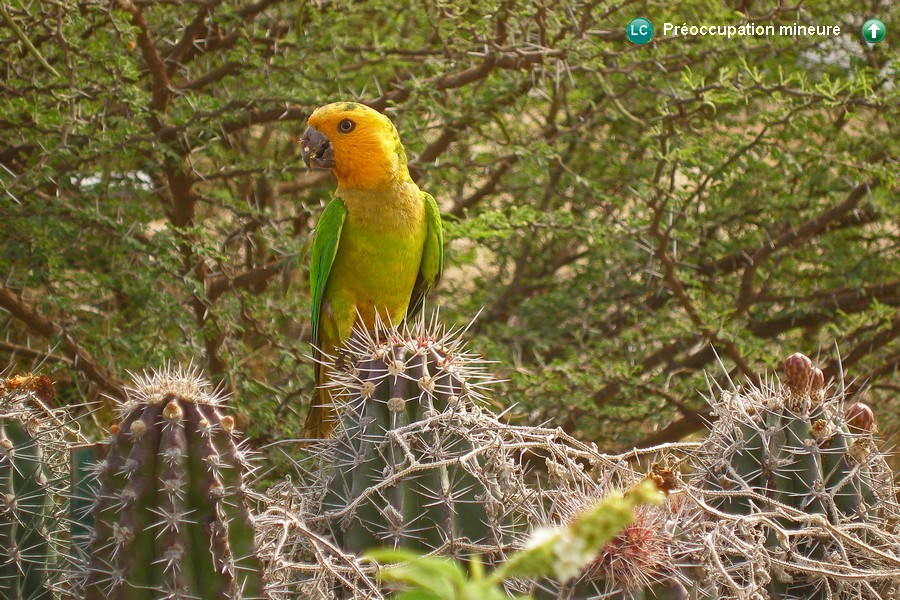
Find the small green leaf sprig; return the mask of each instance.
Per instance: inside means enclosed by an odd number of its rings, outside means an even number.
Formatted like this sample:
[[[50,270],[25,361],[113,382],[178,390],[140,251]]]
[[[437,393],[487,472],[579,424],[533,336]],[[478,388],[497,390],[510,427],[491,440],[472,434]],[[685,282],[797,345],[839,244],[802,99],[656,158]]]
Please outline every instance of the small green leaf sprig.
[[[634,521],[634,507],[645,504],[662,504],[664,497],[651,480],[645,480],[626,493],[613,493],[581,513],[565,526],[537,528],[520,551],[513,553],[506,562],[487,574],[477,555],[470,559],[467,570],[462,563],[441,556],[423,555],[406,550],[377,549],[368,551],[363,558],[388,566],[379,572],[380,581],[398,584],[405,588],[394,596],[394,600],[508,600],[508,596],[502,587],[503,581],[511,578],[528,579],[552,577],[564,582],[577,576],[594,561],[601,548],[623,529]]]

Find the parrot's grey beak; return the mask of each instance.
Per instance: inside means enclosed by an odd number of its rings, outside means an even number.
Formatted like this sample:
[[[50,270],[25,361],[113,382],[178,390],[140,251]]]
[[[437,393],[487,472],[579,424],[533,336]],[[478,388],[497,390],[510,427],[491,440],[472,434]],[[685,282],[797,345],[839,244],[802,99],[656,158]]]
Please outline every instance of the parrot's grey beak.
[[[301,137],[301,155],[303,160],[307,167],[314,166],[330,169],[334,167],[334,150],[330,140],[323,134],[310,126]]]

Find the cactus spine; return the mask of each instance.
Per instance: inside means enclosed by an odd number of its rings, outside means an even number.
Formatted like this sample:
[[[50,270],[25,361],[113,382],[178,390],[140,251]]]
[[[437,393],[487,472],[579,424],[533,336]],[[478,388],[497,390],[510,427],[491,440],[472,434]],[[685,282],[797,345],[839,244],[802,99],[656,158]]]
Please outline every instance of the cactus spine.
[[[593,561],[584,568],[578,576],[565,583],[545,580],[532,592],[537,600],[596,598],[615,600],[680,600],[686,597],[684,585],[687,581],[676,565],[676,533],[667,499],[662,505],[644,505],[635,507],[633,521],[627,525],[599,550]],[[595,485],[588,495],[570,489],[557,491],[554,508],[563,523],[570,523],[577,520],[606,485]],[[674,471],[654,462],[646,478],[667,495],[679,485]],[[629,496],[638,485],[632,484],[625,495]],[[555,465],[551,469],[555,470],[560,467]]]
[[[209,391],[209,385],[190,370],[139,377],[129,399],[122,407],[121,423],[112,437],[108,455],[100,465],[98,488],[93,512],[94,528],[84,593],[87,599],[191,599],[211,600],[263,598],[260,566],[254,548],[254,532],[244,498],[243,479],[248,464],[233,438],[234,420],[219,413],[220,398]]]
[[[48,377],[12,377],[0,383],[0,471],[0,597],[11,600],[49,600],[55,583],[54,578],[60,570],[57,560],[61,521],[58,515],[60,472],[64,459],[62,448],[64,428],[59,426],[62,421],[41,402],[52,398],[54,392]]]

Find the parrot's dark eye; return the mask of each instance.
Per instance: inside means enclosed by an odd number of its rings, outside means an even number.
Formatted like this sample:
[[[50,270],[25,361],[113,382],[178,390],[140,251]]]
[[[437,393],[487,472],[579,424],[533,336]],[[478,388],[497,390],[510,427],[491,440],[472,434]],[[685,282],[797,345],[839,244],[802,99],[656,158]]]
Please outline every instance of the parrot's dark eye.
[[[355,123],[351,120],[345,119],[338,124],[338,128],[340,132],[344,133],[348,133],[352,131],[355,127]]]

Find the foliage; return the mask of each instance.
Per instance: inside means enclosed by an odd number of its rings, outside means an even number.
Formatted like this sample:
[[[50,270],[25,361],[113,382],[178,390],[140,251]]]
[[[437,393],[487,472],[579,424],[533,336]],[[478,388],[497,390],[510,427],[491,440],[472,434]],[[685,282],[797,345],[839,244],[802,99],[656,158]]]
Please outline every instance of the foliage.
[[[870,47],[858,35],[869,9],[848,0],[828,0],[794,7],[774,2],[682,0],[672,3],[490,0],[416,3],[276,0],[211,1],[56,0],[5,2],[0,38],[0,138],[3,217],[0,227],[0,358],[25,363],[48,361],[69,402],[124,395],[124,372],[195,357],[211,377],[234,392],[255,444],[294,435],[312,388],[304,246],[333,185],[328,174],[303,169],[296,142],[311,108],[339,98],[357,98],[389,113],[406,143],[415,175],[442,205],[449,243],[446,278],[430,302],[442,304],[445,322],[461,324],[483,309],[472,330],[474,347],[498,361],[504,401],[531,425],[550,421],[611,448],[673,440],[700,428],[709,411],[695,396],[704,369],[750,378],[788,348],[819,356],[826,379],[843,377],[835,342],[843,349],[842,364],[860,374],[848,387],[851,395],[867,392],[882,415],[899,414],[896,403],[900,289],[896,223],[898,131],[897,45],[889,41]],[[840,24],[840,36],[742,36],[734,39],[663,35],[664,24]],[[636,47],[624,38],[626,22],[647,15],[658,27],[652,43]],[[884,22],[898,21],[896,2],[871,8]],[[108,425],[109,411],[98,413],[96,427]]]

